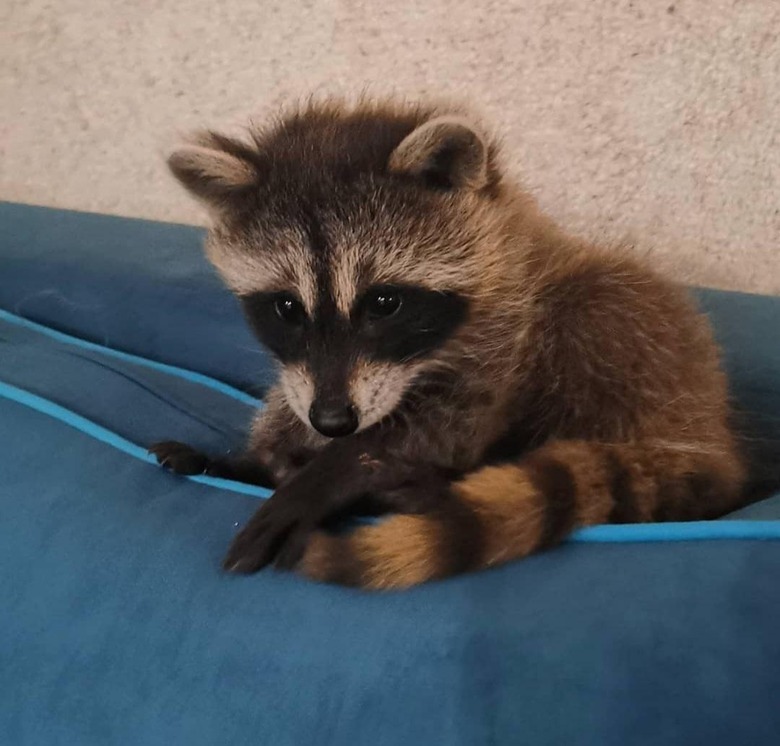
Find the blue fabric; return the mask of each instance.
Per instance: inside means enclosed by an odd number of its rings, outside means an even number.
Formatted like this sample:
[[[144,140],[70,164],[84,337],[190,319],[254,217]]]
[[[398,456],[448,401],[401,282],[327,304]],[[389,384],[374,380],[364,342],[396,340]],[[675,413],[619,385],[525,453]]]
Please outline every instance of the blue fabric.
[[[271,380],[271,367],[250,340],[236,307],[201,260],[199,232],[191,228],[0,204],[0,307],[96,344],[86,346],[0,313],[0,743],[27,745],[250,744],[599,744],[770,744],[780,735],[780,591],[780,495],[739,512],[734,520],[674,527],[596,527],[556,550],[501,568],[396,594],[373,595],[310,583],[291,575],[267,572],[248,578],[223,576],[219,560],[236,529],[254,510],[263,492],[246,495],[219,480],[177,478],[150,464],[139,446],[171,436],[220,452],[237,446],[253,409],[251,401],[205,379],[104,350],[102,344],[251,390]],[[703,290],[701,300],[716,323],[741,408],[755,413],[766,436],[780,437],[780,300]]]
[[[0,224],[2,228],[2,277],[0,281],[0,308],[98,343],[174,365],[189,367],[197,360],[197,370],[260,395],[273,379],[273,368],[241,320],[237,304],[202,257],[202,231],[194,227],[118,218],[0,202]]]

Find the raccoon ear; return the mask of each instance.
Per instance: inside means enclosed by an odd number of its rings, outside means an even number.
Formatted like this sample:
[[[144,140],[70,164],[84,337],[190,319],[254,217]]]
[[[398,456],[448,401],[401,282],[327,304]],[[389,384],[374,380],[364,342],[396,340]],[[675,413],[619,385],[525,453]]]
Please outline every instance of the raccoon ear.
[[[388,166],[392,172],[409,174],[422,180],[432,187],[474,190],[479,190],[488,184],[489,178],[488,160],[489,156],[488,147],[480,135],[464,120],[451,116],[441,116],[433,119],[418,127],[401,142],[391,155]]]
[[[210,132],[197,134],[170,154],[167,160],[168,167],[181,184],[197,198],[213,206],[222,207],[244,194],[259,183],[258,154],[250,148],[237,140]]]

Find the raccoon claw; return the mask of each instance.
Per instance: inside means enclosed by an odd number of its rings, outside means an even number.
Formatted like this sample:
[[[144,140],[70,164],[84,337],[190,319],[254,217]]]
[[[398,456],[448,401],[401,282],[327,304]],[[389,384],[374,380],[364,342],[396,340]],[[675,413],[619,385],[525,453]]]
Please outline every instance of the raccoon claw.
[[[231,573],[242,574],[252,574],[258,572],[266,566],[269,561],[264,550],[249,546],[244,545],[244,542],[240,542],[241,534],[239,535],[231,546],[231,547],[222,564],[224,570]]]
[[[269,502],[254,516],[243,530],[235,537],[223,562],[223,568],[229,572],[248,574],[258,572],[271,563],[292,527],[292,523],[288,521],[270,521],[265,508],[272,507]]]
[[[231,549],[223,563],[223,569],[228,572],[238,574],[253,574],[272,564],[278,570],[294,570],[303,556],[311,532],[310,528],[293,530],[278,551],[274,552],[273,547],[266,542],[246,548],[243,553],[239,548]]]
[[[223,561],[222,566],[225,571],[237,574],[253,574],[263,569],[273,561],[273,554],[267,543],[262,541],[256,545],[242,546],[234,544]]]
[[[312,506],[307,502],[301,503],[277,492],[260,509],[234,539],[223,562],[223,568],[229,572],[250,574],[257,572],[274,563],[278,569],[293,569],[303,555],[308,539],[316,524],[312,514]]]
[[[223,564],[223,569],[228,572],[239,574],[250,574],[257,571],[246,558],[234,560],[226,560]]]
[[[174,441],[164,441],[153,445],[148,449],[148,453],[153,454],[156,458],[159,465],[177,474],[186,475],[202,474],[207,471],[210,461],[208,457],[188,445]]]

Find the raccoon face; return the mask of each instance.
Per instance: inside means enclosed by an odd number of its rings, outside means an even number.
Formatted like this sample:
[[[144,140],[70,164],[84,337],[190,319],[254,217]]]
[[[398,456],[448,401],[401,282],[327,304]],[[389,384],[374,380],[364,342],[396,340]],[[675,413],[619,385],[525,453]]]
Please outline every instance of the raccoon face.
[[[439,352],[448,345],[467,318],[479,262],[480,222],[475,220],[490,184],[489,150],[478,135],[460,121],[444,118],[427,119],[418,110],[390,113],[373,109],[349,112],[311,110],[284,123],[265,137],[255,136],[255,148],[215,135],[201,136],[197,143],[174,153],[169,162],[174,174],[215,211],[216,220],[207,242],[207,253],[239,298],[253,331],[281,364],[280,385],[289,404],[302,421],[329,438],[345,436],[374,425],[392,413],[420,377],[440,364]]]
[[[327,200],[306,197],[302,204],[300,191],[295,199],[269,199],[262,211],[255,211],[253,225],[231,244],[245,247],[242,257],[254,257],[251,272],[246,264],[232,265],[238,255],[231,249],[229,264],[217,261],[239,295],[246,316],[257,337],[281,364],[281,386],[290,406],[302,420],[327,437],[343,436],[370,427],[392,413],[417,378],[437,366],[437,354],[448,344],[468,315],[470,283],[462,257],[471,251],[467,228],[441,225],[448,198],[434,198],[435,205],[411,196],[403,190],[373,188],[362,194],[333,187]],[[338,210],[329,201],[336,197]],[[224,256],[217,247],[210,252]]]
[[[255,292],[241,298],[247,318],[261,341],[282,363],[281,384],[290,405],[300,418],[328,437],[344,436],[373,425],[394,410],[416,375],[425,368],[426,358],[447,340],[464,319],[468,305],[461,295],[408,285],[374,284],[359,293],[346,313],[342,313],[330,295],[323,294],[312,311],[308,310],[298,295],[288,290]]]

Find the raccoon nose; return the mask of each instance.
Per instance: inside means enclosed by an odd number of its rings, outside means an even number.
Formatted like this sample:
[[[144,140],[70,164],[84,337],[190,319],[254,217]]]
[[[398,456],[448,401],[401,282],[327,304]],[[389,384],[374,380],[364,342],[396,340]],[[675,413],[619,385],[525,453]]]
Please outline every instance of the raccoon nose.
[[[353,407],[349,404],[342,404],[322,403],[314,402],[311,407],[309,414],[311,424],[317,431],[326,436],[334,438],[349,435],[356,431],[359,423],[357,415]]]

